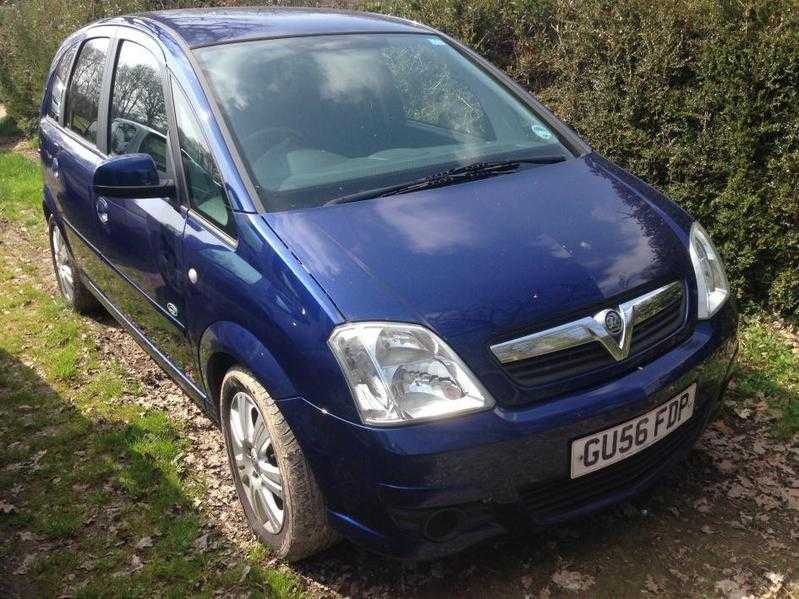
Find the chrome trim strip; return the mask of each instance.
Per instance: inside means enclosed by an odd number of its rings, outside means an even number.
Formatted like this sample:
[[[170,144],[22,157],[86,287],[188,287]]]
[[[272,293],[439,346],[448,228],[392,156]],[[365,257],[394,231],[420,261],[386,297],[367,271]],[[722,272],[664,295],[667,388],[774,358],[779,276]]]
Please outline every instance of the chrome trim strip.
[[[628,356],[634,327],[660,312],[671,302],[683,296],[683,286],[681,282],[673,282],[641,296],[618,305],[618,307],[605,309],[592,316],[587,316],[577,320],[519,338],[490,346],[492,353],[504,364],[542,355],[597,341],[602,344],[617,361],[623,360]],[[605,319],[609,312],[617,312],[621,317],[623,325],[621,334],[614,336],[606,328]]]

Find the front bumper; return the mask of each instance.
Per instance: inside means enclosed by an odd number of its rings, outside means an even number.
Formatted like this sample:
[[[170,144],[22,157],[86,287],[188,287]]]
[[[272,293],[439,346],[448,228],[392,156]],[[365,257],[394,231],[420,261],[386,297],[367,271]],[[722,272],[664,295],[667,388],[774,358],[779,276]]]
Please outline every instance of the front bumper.
[[[521,523],[542,527],[592,512],[641,491],[690,450],[717,406],[731,372],[737,346],[735,309],[730,302],[712,320],[697,323],[687,340],[650,363],[607,383],[517,409],[502,408],[438,422],[391,428],[373,428],[351,423],[319,410],[299,397],[278,402],[312,467],[327,502],[331,524],[349,539],[381,553],[411,559],[428,559],[448,554],[517,529]],[[578,437],[616,425],[661,404],[696,381],[697,385],[696,411],[691,420],[658,443],[619,463],[573,481],[569,479],[570,442]]]

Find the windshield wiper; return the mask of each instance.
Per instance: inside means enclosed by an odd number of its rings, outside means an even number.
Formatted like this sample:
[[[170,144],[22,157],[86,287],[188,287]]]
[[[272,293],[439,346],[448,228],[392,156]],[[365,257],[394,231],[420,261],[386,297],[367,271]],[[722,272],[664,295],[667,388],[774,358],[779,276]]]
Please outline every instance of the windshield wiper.
[[[521,164],[551,164],[564,161],[565,157],[561,155],[549,155],[536,157],[500,161],[478,162],[450,169],[409,182],[358,192],[327,201],[324,206],[348,203],[368,199],[393,195],[440,187],[468,180],[480,179],[517,170]]]

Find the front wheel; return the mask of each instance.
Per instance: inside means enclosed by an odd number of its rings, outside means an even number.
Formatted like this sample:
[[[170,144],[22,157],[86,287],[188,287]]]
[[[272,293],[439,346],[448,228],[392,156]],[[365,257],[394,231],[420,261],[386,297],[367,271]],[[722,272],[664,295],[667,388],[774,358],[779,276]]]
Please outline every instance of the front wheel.
[[[293,561],[301,559],[319,551],[332,544],[337,537],[328,524],[323,498],[305,458],[291,430],[274,402],[260,383],[247,370],[232,368],[225,377],[221,389],[221,418],[229,460],[237,492],[249,524],[258,538],[273,549],[277,557]]]

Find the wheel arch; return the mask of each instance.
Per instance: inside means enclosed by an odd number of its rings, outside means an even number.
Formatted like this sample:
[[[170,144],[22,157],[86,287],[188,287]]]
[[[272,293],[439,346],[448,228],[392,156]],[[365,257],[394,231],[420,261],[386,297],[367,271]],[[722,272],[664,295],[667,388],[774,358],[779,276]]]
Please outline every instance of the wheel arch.
[[[210,408],[214,417],[219,419],[220,396],[221,384],[226,373],[232,366],[237,365],[251,371],[274,400],[298,396],[296,390],[283,369],[265,345],[249,331],[237,323],[226,321],[219,321],[206,328],[201,338],[199,346],[199,358],[204,383],[208,393]]]
[[[45,220],[45,222],[49,222],[50,216],[57,214],[55,203],[51,193],[47,186],[44,186],[43,190],[42,199],[42,209]]]

